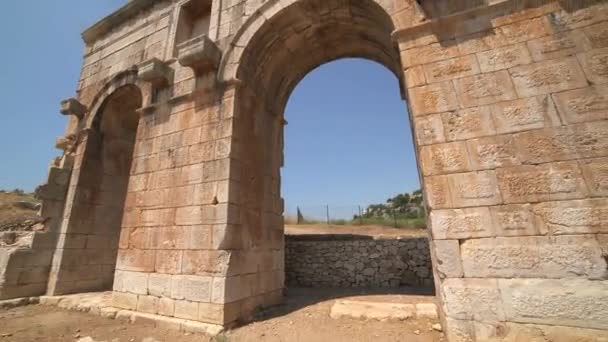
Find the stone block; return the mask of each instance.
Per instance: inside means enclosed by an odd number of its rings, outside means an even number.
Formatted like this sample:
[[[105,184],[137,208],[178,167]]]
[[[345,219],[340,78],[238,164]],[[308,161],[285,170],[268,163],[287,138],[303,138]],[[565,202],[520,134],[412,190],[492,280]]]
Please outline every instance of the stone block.
[[[561,123],[551,97],[546,95],[535,97],[493,104],[490,108],[497,133],[510,133],[546,127],[559,126]]]
[[[155,263],[156,251],[152,250],[123,249],[122,249],[118,251],[117,264],[117,269],[122,270],[128,271],[143,272],[153,272],[155,267]]]
[[[435,254],[435,268],[441,278],[458,278],[463,277],[463,270],[460,255],[460,249],[458,240],[435,240],[433,243]]]
[[[536,226],[543,232],[547,232],[553,235],[586,234],[603,233],[608,233],[608,200],[604,199],[586,199],[584,200],[561,201],[541,203],[533,206],[533,211],[536,218]]]
[[[470,170],[469,159],[467,153],[465,142],[455,142],[453,143],[438,144],[421,147],[420,152],[421,169],[424,175],[435,175],[459,172],[465,172]]]
[[[184,262],[182,268],[182,272],[185,274],[197,274],[202,275],[217,274],[226,275],[231,259],[232,253],[228,251],[217,251],[208,250],[204,251],[184,251]]]
[[[415,117],[430,114],[438,113],[455,110],[458,105],[455,91],[451,82],[443,82],[420,87],[412,88],[408,90],[411,108]]]
[[[496,175],[494,171],[479,171],[473,172],[447,175],[453,207],[469,207],[489,205],[502,204],[501,195],[498,188]]]
[[[414,120],[415,129],[418,145],[422,146],[436,143],[440,143],[445,142],[445,137],[443,125],[441,115],[437,114],[432,114],[434,115],[429,115],[418,117]]]
[[[219,65],[222,54],[221,51],[213,41],[207,35],[202,35],[182,43],[178,47],[178,57],[179,63],[183,66],[191,67],[200,73],[216,69]]]
[[[457,46],[455,44],[450,46],[443,43],[433,43],[426,45],[420,46],[410,49],[401,52],[401,58],[403,66],[407,68],[416,65],[444,60],[457,57],[459,53]]]
[[[578,123],[590,121],[605,120],[608,116],[608,85],[596,85],[589,87],[563,92],[552,95],[556,105],[563,120],[568,123]]]
[[[121,292],[127,292],[137,294],[148,294],[148,280],[149,274],[140,272],[118,271],[118,269],[115,273],[114,290]]]
[[[467,140],[467,149],[469,153],[469,158],[471,162],[471,168],[474,170],[481,170],[494,169],[500,167],[506,167],[519,165],[521,164],[515,147],[513,135],[501,135],[497,136],[493,136],[476,139]]]
[[[489,237],[494,236],[492,221],[488,207],[481,207],[479,208],[456,209],[448,210],[435,210],[430,213],[430,225],[434,239],[463,239],[485,237]]]
[[[452,206],[452,200],[450,194],[447,176],[432,176],[424,177],[424,184],[425,194],[426,200],[430,208],[435,209],[448,208]]]
[[[137,307],[137,311],[147,313],[153,314],[157,314],[158,312],[159,298],[154,296],[139,295],[138,300]]]
[[[510,69],[512,79],[519,97],[527,97],[558,92],[587,86],[587,80],[575,57],[545,61],[524,66],[521,66]]]
[[[555,342],[586,341],[590,342],[595,341],[608,341],[608,331],[604,330],[575,328],[571,327],[561,326],[509,323],[486,324],[475,322],[475,336],[478,341],[485,341],[496,342],[501,341],[505,342],[530,341],[550,341]]]
[[[608,83],[608,47],[603,49],[598,49],[590,51],[585,53],[581,53],[577,55],[579,61],[584,71],[588,81],[592,84],[601,84]]]
[[[240,312],[240,303],[232,303],[220,305],[221,304],[203,303],[199,303],[199,309],[198,320],[200,321],[224,325],[235,321],[239,318]]]
[[[457,320],[449,318],[445,319],[446,326],[444,327],[445,333],[447,337],[450,342],[477,342],[478,340],[476,339],[474,322],[469,320]]]
[[[177,251],[157,250],[156,255],[155,272],[160,273],[177,274],[181,272],[183,252],[181,251]]]
[[[594,281],[582,279],[498,279],[506,320],[512,322],[557,325],[585,328],[605,329],[608,324],[608,281]]]
[[[532,56],[532,59],[537,62],[575,55],[577,53],[588,50],[590,44],[584,33],[580,30],[573,30],[528,41],[527,44]]]
[[[546,129],[539,131],[524,132],[516,135],[516,139],[523,161],[533,163],[574,159],[600,157],[608,155],[608,121],[601,121],[603,122],[578,124],[565,127]],[[536,133],[534,138],[533,132]],[[543,151],[542,155],[539,151]]]
[[[159,298],[158,309],[158,313],[159,315],[170,316],[174,316],[175,312],[175,300],[168,298],[164,297]]]
[[[161,297],[167,297],[171,295],[171,275],[167,274],[151,273],[148,277],[148,286],[147,286],[149,294],[154,296]]]
[[[608,47],[608,27],[606,27],[605,23],[601,23],[589,26],[582,28],[589,42],[592,49],[595,49]]]
[[[540,231],[536,223],[534,214],[532,210],[532,206],[528,204],[524,204],[522,205],[512,205],[494,206],[490,208],[492,219],[494,223],[496,236],[521,236],[540,235]]]
[[[175,312],[174,310],[174,317],[191,320],[198,320],[198,309],[199,303],[186,300],[176,300],[174,303]]]
[[[565,162],[546,164],[535,166],[521,166],[497,170],[498,183],[505,203],[520,203],[585,198],[588,192],[581,173],[577,163]]]
[[[428,64],[424,66],[426,77],[429,83],[433,83],[443,81],[474,75],[480,73],[480,68],[475,55],[469,55]]]
[[[251,287],[251,283],[247,281],[246,276],[236,276],[232,277],[213,277],[213,283],[212,298],[211,303],[221,304],[232,303],[252,296],[253,295]]]
[[[414,304],[387,303],[382,303],[346,300],[338,300],[332,305],[330,312],[330,317],[334,319],[339,319],[345,317],[359,319],[366,319],[386,321],[387,320],[403,321],[414,317],[415,308]]]
[[[404,70],[405,83],[407,88],[418,87],[426,84],[426,77],[424,71],[424,66],[416,66]]]
[[[131,310],[135,310],[137,307],[138,296],[135,294],[119,292],[112,292],[112,306],[124,309]]]
[[[477,53],[477,59],[478,59],[481,71],[485,73],[501,70],[517,66],[532,63],[532,58],[525,44],[521,43]]]
[[[445,279],[442,284],[442,295],[445,312],[448,317],[453,319],[472,320],[483,322],[494,322],[503,321],[505,318],[502,305],[501,293],[496,279],[490,279],[453,278],[449,279]]]
[[[187,275],[188,276],[177,275],[172,277],[171,292],[171,297],[175,299],[184,299],[197,302],[210,302],[211,298],[211,277]]]
[[[567,236],[547,237],[532,236],[528,237],[504,237],[467,240],[460,246],[462,261],[465,277],[478,278],[553,278],[560,279],[577,277],[592,279],[601,279],[606,269],[606,261],[602,258],[601,250],[597,241],[594,236]]]
[[[586,183],[591,195],[601,197],[599,196],[608,197],[608,158],[598,158],[596,159],[584,160],[580,161],[580,166],[582,170]]]
[[[461,106],[466,108],[480,106],[505,101],[516,99],[517,97],[512,85],[509,73],[505,70],[468,77],[454,80],[456,90]],[[449,109],[444,110],[448,111]]]
[[[491,113],[488,107],[476,107],[453,112],[443,113],[441,116],[444,127],[445,135],[448,141],[467,139],[492,135],[496,133],[492,119]]]

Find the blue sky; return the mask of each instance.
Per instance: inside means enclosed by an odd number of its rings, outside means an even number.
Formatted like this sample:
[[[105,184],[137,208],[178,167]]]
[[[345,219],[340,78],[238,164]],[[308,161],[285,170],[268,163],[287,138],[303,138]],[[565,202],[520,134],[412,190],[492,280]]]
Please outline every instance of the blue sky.
[[[288,207],[332,205],[345,206],[382,202],[391,195],[405,191],[411,191],[419,186],[411,135],[404,102],[400,98],[397,80],[387,69],[375,63],[357,59],[347,59],[326,64],[309,73],[292,94],[286,112],[286,165],[283,171],[283,193]],[[45,180],[48,166],[52,158],[60,154],[54,147],[55,138],[63,135],[66,120],[59,112],[59,103],[62,99],[74,96],[81,64],[83,48],[80,32],[124,3],[125,0],[84,1],[80,0],[65,0],[43,1],[21,0],[6,2],[0,14],[0,40],[3,46],[0,56],[0,86],[0,100],[3,105],[0,114],[0,189],[22,188],[30,191]]]

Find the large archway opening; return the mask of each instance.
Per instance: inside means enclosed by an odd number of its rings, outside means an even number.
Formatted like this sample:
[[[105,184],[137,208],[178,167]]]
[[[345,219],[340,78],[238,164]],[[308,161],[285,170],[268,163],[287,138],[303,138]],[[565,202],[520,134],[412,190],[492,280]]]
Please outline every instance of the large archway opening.
[[[394,26],[386,8],[374,1],[308,0],[294,2],[279,10],[259,27],[244,48],[235,76],[241,83],[236,95],[234,135],[233,145],[238,159],[238,193],[241,224],[245,235],[244,254],[258,259],[257,275],[263,279],[255,294],[261,296],[280,293],[285,283],[285,255],[284,222],[285,204],[281,189],[281,169],[284,164],[284,127],[287,123],[285,112],[287,102],[297,84],[312,70],[326,63],[348,57],[361,58],[379,63],[395,74],[399,82],[399,92],[403,93],[403,81],[398,50],[391,39]],[[403,104],[403,115],[407,116],[406,104]],[[271,300],[263,300],[267,305]]]

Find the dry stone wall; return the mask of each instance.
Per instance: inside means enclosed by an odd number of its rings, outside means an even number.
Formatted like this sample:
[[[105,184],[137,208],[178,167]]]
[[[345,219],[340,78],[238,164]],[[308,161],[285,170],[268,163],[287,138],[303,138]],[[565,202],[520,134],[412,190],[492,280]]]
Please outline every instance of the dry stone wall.
[[[297,236],[287,235],[285,246],[285,261],[286,287],[322,287],[355,288],[361,287],[374,288],[379,287],[383,288],[404,286],[427,287],[433,287],[432,270],[428,241],[426,238],[391,238],[359,236],[319,235],[301,235]]]

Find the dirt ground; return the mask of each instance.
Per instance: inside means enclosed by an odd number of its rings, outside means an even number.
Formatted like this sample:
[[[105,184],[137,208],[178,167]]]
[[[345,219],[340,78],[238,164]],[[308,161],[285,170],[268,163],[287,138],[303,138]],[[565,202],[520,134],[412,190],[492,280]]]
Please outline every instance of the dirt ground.
[[[277,342],[347,342],[388,341],[431,342],[444,341],[443,335],[431,329],[433,321],[424,319],[415,319],[404,321],[385,321],[363,320],[343,318],[339,319],[331,319],[328,314],[335,299],[385,301],[407,303],[427,302],[432,301],[432,297],[424,296],[405,290],[399,290],[388,293],[356,290],[289,289],[285,304],[260,313],[256,321],[230,331],[214,339],[199,335],[188,335],[179,332],[157,328],[141,323],[132,324],[83,313],[67,311],[53,307],[43,306],[29,306],[0,311],[0,342],[56,341],[77,341],[82,338],[91,337],[88,341],[137,342],[192,342],[262,341]]]
[[[378,237],[382,236],[389,237],[428,237],[426,229],[402,229],[380,226],[366,226],[326,225],[327,224],[313,225],[293,225],[285,224],[285,235],[316,235],[320,234],[357,235],[373,236]]]

